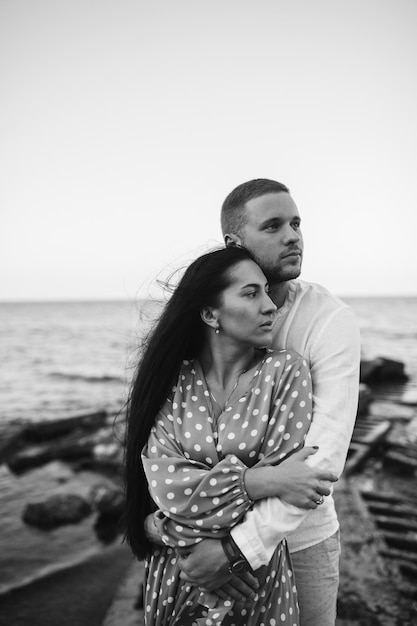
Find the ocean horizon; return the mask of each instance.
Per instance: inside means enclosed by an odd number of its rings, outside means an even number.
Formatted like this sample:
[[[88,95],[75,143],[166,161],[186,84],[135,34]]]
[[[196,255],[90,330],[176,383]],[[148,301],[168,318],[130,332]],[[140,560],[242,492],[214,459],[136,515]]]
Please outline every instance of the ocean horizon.
[[[163,301],[155,299],[115,300],[82,300],[19,302],[0,303],[0,348],[3,358],[0,364],[0,421],[35,421],[69,416],[75,413],[104,409],[113,412],[119,411],[127,397],[128,385],[138,359],[141,340],[159,313]],[[417,296],[355,296],[342,299],[351,306],[358,320],[362,343],[362,358],[366,360],[381,356],[403,362],[410,380],[408,386],[417,387]]]
[[[58,298],[54,297],[30,298],[0,298],[0,306],[4,304],[47,304],[86,303],[126,302],[130,303],[152,299],[145,296],[139,296],[134,298],[113,296],[104,296],[95,298],[73,297]],[[381,293],[371,294],[349,294],[345,293],[343,294],[332,292],[339,298],[343,300],[368,299],[417,299],[417,293],[385,294]]]

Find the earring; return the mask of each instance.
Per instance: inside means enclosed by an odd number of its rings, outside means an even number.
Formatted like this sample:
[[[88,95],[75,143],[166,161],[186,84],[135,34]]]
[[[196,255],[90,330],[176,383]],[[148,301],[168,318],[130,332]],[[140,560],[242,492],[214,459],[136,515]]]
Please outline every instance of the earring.
[[[219,326],[215,328],[215,333],[218,334],[220,333],[220,329]]]

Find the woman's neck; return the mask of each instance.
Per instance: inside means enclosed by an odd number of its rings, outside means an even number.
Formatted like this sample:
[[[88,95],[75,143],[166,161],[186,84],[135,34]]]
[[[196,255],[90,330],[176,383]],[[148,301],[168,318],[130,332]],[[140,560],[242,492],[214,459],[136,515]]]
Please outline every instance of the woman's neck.
[[[254,348],[240,349],[227,348],[219,342],[209,341],[203,349],[198,358],[207,381],[213,385],[226,389],[231,385],[235,383],[237,378],[244,372],[251,368],[257,362],[257,354]]]
[[[209,340],[199,357],[199,361],[203,371],[210,395],[213,415],[216,418],[232,404],[246,389],[252,376],[251,369],[258,360],[255,349],[251,348],[246,350],[227,349],[223,342],[217,337]]]

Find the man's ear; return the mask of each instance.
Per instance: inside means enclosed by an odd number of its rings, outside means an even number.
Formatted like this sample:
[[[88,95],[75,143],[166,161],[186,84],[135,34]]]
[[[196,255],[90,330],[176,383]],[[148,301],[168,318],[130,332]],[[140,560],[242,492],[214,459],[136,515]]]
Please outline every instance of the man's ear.
[[[239,247],[243,247],[243,244],[241,239],[239,235],[226,233],[224,237],[225,246],[227,247],[231,247],[235,246]]]
[[[212,328],[215,329],[219,327],[219,322],[217,310],[209,306],[207,306],[200,310],[200,315],[203,322]]]

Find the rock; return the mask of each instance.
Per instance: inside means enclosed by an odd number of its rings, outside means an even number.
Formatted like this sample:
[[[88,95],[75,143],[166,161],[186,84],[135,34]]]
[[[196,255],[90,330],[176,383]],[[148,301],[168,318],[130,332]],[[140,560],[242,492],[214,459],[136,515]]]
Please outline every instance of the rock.
[[[90,494],[91,500],[98,513],[94,526],[95,531],[99,540],[106,544],[114,541],[118,535],[123,532],[124,495],[121,489],[115,486],[104,484],[97,484],[91,490]]]
[[[103,465],[107,464],[110,466],[112,465],[121,466],[123,462],[123,450],[120,444],[113,442],[106,443],[102,442],[95,445],[93,449],[93,454],[94,460],[98,463]]]
[[[0,464],[7,462],[10,457],[19,447],[26,428],[25,424],[5,422],[0,424]]]
[[[417,390],[410,390],[403,394],[401,398],[401,402],[404,404],[412,406],[417,406]]]
[[[373,384],[385,381],[403,381],[408,380],[408,376],[405,374],[404,367],[404,363],[382,357],[380,357],[369,361],[361,360],[360,371],[360,381],[367,384]]]
[[[12,471],[19,472],[48,463],[52,460],[59,459],[69,460],[87,456],[93,457],[93,446],[101,441],[96,433],[105,430],[106,434],[110,428],[107,424],[107,411],[98,411],[94,413],[73,416],[65,419],[37,423],[9,425],[0,430],[0,462],[6,462]],[[82,439],[89,436],[94,438],[92,440]]]
[[[94,471],[100,473],[115,475],[120,475],[123,464],[123,448],[120,442],[116,441],[112,431],[106,435],[96,438],[96,441],[92,448],[92,453],[91,457],[82,459],[78,466],[78,470],[86,469],[90,471]]]
[[[100,514],[113,517],[120,517],[124,509],[124,495],[121,489],[103,484],[98,484],[93,487],[90,494],[91,500],[94,506]]]
[[[85,431],[90,431],[104,425],[107,418],[107,412],[103,410],[92,413],[77,415],[67,418],[50,421],[32,423],[27,425],[24,434],[26,441],[44,441],[61,437],[73,432],[78,429]]]
[[[108,467],[120,468],[122,461],[122,451],[121,446],[114,439],[113,429],[106,425],[91,432],[76,431],[66,436],[36,444],[26,445],[10,456],[8,463],[11,470],[17,474],[53,461],[58,460],[74,463],[99,461],[98,465],[105,465],[103,458],[106,457]]]
[[[110,544],[114,542],[124,531],[121,519],[112,516],[108,516],[104,514],[99,514],[94,524],[94,530],[99,541],[105,544]]]
[[[92,457],[93,444],[90,442],[84,442],[78,438],[74,439],[73,437],[53,445],[51,443],[28,446],[20,450],[11,456],[8,461],[9,468],[16,474],[44,465],[54,460],[74,461],[83,458]]]
[[[90,503],[80,496],[73,494],[57,494],[42,502],[30,503],[25,507],[22,517],[25,523],[36,526],[43,529],[51,529],[63,525],[76,523],[91,514],[92,510]]]
[[[55,453],[52,449],[41,446],[30,446],[21,450],[10,456],[7,463],[12,472],[18,474],[30,469],[44,465],[55,459]]]

